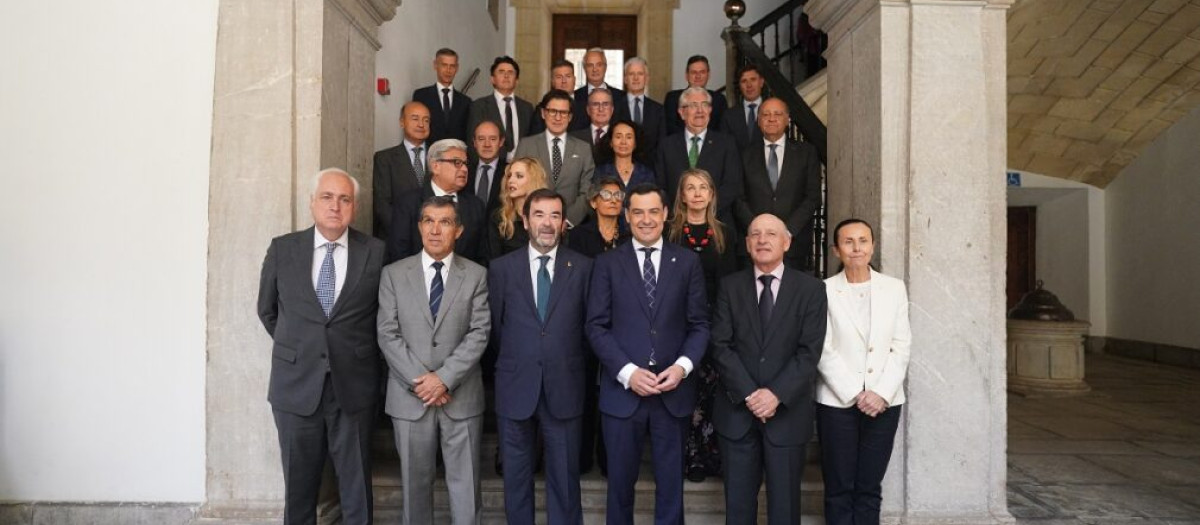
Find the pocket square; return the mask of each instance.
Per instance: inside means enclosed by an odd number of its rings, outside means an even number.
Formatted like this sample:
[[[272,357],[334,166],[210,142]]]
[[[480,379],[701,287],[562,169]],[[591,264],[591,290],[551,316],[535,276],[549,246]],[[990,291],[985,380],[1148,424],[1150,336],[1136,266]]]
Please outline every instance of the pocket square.
[[[579,158],[579,155],[577,154],[572,154],[571,153],[570,158],[574,159]]]

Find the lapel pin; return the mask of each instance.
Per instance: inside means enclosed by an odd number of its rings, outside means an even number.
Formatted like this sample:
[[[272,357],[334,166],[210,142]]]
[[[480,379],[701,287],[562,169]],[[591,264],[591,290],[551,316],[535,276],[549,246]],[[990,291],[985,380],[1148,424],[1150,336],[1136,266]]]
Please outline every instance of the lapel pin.
[[[566,267],[567,266],[569,269],[572,265],[571,261],[567,261]]]
[[[673,264],[676,260],[676,258],[674,257],[673,258],[672,256],[671,261]]]

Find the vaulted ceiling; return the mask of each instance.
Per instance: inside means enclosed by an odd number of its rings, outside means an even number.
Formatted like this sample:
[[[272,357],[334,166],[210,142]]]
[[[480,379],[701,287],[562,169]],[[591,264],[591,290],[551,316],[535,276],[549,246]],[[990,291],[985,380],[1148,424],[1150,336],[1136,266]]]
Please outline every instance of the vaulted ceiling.
[[[1010,167],[1105,187],[1155,139],[1181,117],[1200,105],[1200,0],[1019,0],[1008,13],[1008,158]]]

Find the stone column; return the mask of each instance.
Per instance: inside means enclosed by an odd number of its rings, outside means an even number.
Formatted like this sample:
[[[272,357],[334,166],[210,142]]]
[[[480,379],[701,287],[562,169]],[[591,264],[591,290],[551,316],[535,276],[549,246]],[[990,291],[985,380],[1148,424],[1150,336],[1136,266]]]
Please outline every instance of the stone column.
[[[875,224],[879,269],[907,281],[911,304],[910,315],[914,335],[907,387],[909,395],[884,491],[884,517],[902,523],[997,523],[1013,521],[1006,509],[1006,425],[1004,279],[1006,238],[1005,221],[1005,11],[1011,0],[809,0],[806,9],[814,25],[828,33],[829,159],[829,225],[854,215]]]
[[[266,396],[271,344],[256,316],[255,303],[262,260],[271,237],[311,226],[308,200],[312,176],[323,167],[345,167],[363,186],[356,223],[361,230],[370,224],[370,184],[374,106],[373,85],[377,26],[393,16],[400,0],[332,0],[290,3],[221,1],[214,95],[210,201],[207,357],[207,500],[200,514],[205,518],[230,519],[276,518],[281,515],[283,490],[277,437]]]

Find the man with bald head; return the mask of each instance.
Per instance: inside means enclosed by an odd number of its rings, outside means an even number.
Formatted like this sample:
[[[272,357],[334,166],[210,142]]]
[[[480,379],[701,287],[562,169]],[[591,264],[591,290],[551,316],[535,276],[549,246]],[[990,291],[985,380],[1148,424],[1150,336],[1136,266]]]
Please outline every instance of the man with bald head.
[[[431,116],[428,108],[420,102],[413,101],[403,105],[400,120],[400,125],[403,135],[403,140],[399,145],[375,153],[373,165],[373,235],[382,240],[387,240],[392,222],[391,209],[399,195],[422,186],[425,182],[428,165],[428,139],[430,135]]]
[[[821,169],[817,149],[810,144],[789,141],[786,136],[790,121],[787,105],[779,98],[770,98],[763,102],[758,111],[757,124],[762,134],[742,151],[741,158],[743,169],[743,193],[734,205],[734,210],[740,224],[747,224],[758,214],[770,213],[780,218],[795,238],[785,256],[786,264],[806,272],[812,270],[812,219],[820,203],[820,185]]]
[[[624,91],[620,89],[607,84],[605,80],[608,65],[603,48],[589,48],[584,57],[584,70],[587,84],[574,91],[575,108],[587,108],[589,103],[589,97],[596,88],[606,88],[610,93],[613,105],[611,116],[615,119],[629,119],[629,114]],[[587,118],[575,117],[580,120],[572,119],[570,131],[585,128],[589,123]]]
[[[263,263],[257,309],[260,320],[273,341],[268,395],[278,432],[285,489],[284,524],[310,524],[315,522],[319,487],[326,458],[330,458],[337,476],[343,524],[369,524],[372,519],[372,491],[370,461],[370,436],[379,397],[380,362],[375,330],[379,285],[384,255],[383,243],[351,228],[359,195],[359,183],[340,168],[321,171],[314,180],[310,203],[314,227],[273,238]]]
[[[762,214],[753,219],[746,235],[746,246],[754,266],[724,278],[720,284],[709,349],[721,380],[714,399],[713,422],[719,437],[725,477],[725,503],[728,523],[755,523],[758,515],[758,493],[765,473],[769,524],[801,524],[800,498],[796,496],[802,479],[806,443],[813,432],[814,408],[814,383],[826,332],[827,300],[823,281],[782,264],[792,238],[783,222],[772,214]]]

